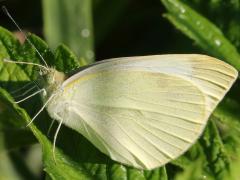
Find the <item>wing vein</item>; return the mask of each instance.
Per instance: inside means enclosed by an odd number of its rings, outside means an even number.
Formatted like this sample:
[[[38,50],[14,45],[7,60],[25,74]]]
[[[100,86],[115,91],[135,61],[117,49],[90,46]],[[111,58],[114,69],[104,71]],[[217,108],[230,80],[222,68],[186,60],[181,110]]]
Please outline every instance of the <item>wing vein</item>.
[[[87,121],[84,121],[88,127],[97,134],[98,134],[96,137],[97,138],[100,140],[105,147],[106,150],[108,150],[109,156],[111,154],[108,149],[109,148],[120,156],[124,159],[131,164],[131,162],[120,153],[119,152],[114,150],[109,143],[108,143],[102,138],[97,131],[93,130],[94,129],[90,126],[92,125],[89,125]],[[131,153],[131,155],[135,157],[135,155],[131,152],[124,146],[122,145],[119,140],[114,137],[114,139],[125,149],[129,152]],[[73,109],[76,114],[77,114],[84,120],[84,117],[83,119],[81,115],[73,106],[72,110]],[[113,137],[108,131],[106,131],[104,132],[109,134],[109,136]],[[105,145],[108,144],[108,146]]]
[[[178,118],[185,121],[198,124],[204,124],[201,122],[191,120],[193,119],[188,119],[183,117],[177,116],[171,114],[167,114],[162,112],[153,111],[141,109],[126,107],[122,107],[118,106],[114,107],[114,106],[103,105],[95,104],[87,103],[85,102],[85,106],[91,105],[94,106],[98,106],[110,108],[116,108],[125,109],[139,111],[143,111],[153,113],[160,114],[166,116],[177,118]],[[84,104],[75,103],[81,106],[83,106]]]

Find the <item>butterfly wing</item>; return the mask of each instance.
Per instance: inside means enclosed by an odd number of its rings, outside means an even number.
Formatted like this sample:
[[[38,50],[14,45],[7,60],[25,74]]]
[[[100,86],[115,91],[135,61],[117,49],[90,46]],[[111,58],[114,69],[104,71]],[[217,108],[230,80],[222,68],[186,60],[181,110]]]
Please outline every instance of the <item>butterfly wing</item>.
[[[103,152],[115,160],[139,168],[150,169],[160,166],[182,154],[197,139],[206,123],[205,97],[201,91],[190,82],[174,76],[157,73],[124,71],[107,71],[94,74],[88,75],[76,85],[77,92],[71,88],[73,96],[69,104],[70,106],[68,118],[69,125],[77,130],[90,140],[96,146]]]
[[[87,69],[81,73],[77,74],[73,77],[69,79],[70,81],[84,74],[92,73],[109,69],[136,70],[169,74],[184,78],[190,81],[200,88],[206,96],[206,105],[209,115],[214,110],[216,106],[221,100],[237,78],[238,74],[237,70],[224,62],[212,57],[204,55],[194,54],[175,54],[173,55],[165,55],[143,56],[136,57],[118,58],[111,59],[103,61],[92,67]],[[68,83],[68,81],[65,82]]]
[[[130,58],[113,59],[89,68],[68,79],[64,84],[64,95],[54,102],[64,102],[68,110],[60,112],[60,116],[65,116],[64,123],[82,134],[101,151],[109,156],[114,160],[135,167],[145,169],[152,169],[160,166],[178,157],[190,147],[196,140],[200,136],[210,114],[220,100],[221,100],[236,78],[237,74],[235,70],[225,63],[205,56],[193,55],[170,55],[166,56],[154,56]],[[53,112],[53,108],[62,109],[56,106],[52,106],[48,111]]]

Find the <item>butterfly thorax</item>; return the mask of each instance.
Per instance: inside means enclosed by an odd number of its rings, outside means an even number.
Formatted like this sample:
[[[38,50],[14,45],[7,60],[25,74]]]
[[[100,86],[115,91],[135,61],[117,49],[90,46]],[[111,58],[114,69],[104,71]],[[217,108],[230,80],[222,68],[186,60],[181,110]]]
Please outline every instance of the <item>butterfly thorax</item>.
[[[45,89],[46,94],[44,95],[43,96],[44,101],[49,98],[52,94],[56,93],[61,90],[61,86],[65,79],[66,79],[66,75],[64,73],[60,72],[53,68],[50,68],[47,72],[43,72],[41,75],[40,82],[41,86]]]

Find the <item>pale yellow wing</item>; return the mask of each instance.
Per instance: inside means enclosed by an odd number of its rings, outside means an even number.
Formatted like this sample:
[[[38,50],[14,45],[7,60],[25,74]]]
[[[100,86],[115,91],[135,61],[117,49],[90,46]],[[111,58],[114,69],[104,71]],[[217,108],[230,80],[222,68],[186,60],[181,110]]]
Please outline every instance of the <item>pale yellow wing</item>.
[[[145,169],[151,169],[162,165],[178,157],[190,147],[200,135],[205,125],[210,114],[231,86],[237,76],[236,70],[225,63],[207,56],[193,55],[167,55],[163,56],[153,56],[129,58],[124,58],[109,60],[80,72],[64,82],[64,92],[62,96],[57,98],[48,107],[48,112],[58,112],[58,116],[65,117],[64,124],[74,129],[82,134],[90,141],[101,151],[117,161],[135,167]]]

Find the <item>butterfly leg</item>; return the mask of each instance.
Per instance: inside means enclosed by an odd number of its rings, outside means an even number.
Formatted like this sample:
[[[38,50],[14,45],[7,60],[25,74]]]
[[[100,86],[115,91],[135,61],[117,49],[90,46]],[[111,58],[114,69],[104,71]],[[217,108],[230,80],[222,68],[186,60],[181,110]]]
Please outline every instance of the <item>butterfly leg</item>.
[[[53,125],[55,121],[55,119],[53,119],[49,127],[47,133],[48,138],[49,136],[49,135],[52,129]]]
[[[56,144],[57,137],[60,130],[61,126],[63,122],[63,118],[61,117],[56,113],[55,112],[55,117],[58,117],[56,118],[60,120],[60,121],[54,136],[53,145],[53,149],[52,150],[54,162],[56,163],[56,158],[55,154]]]

